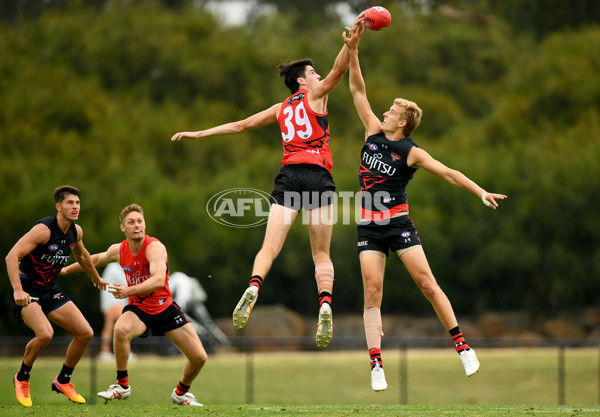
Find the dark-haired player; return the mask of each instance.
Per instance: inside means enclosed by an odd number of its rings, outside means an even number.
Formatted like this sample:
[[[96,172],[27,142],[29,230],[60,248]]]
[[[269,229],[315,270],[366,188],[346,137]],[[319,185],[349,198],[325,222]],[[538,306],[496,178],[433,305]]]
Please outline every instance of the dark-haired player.
[[[128,304],[114,326],[113,341],[117,372],[117,383],[112,385],[105,391],[99,392],[98,396],[108,401],[114,399],[128,399],[131,394],[128,373],[128,363],[130,352],[130,340],[135,337],[147,337],[151,331],[153,336],[166,335],[181,351],[187,358],[181,379],[171,394],[172,403],[187,406],[203,406],[189,390],[192,383],[206,363],[207,355],[198,335],[183,312],[173,300],[168,281],[169,277],[168,256],[165,246],[157,239],[146,235],[146,226],[142,208],[136,204],[130,204],[122,210],[119,217],[121,229],[127,239],[119,243],[111,245],[106,252],[92,255],[92,261],[96,267],[104,266],[112,262],[118,262],[124,271],[127,284],[117,283],[109,286],[109,291],[118,299],[128,298]],[[64,275],[80,271],[82,266],[74,262],[60,272]]]
[[[78,219],[80,211],[80,191],[74,187],[66,185],[58,187],[54,190],[54,197],[57,213],[39,220],[13,247],[5,258],[8,275],[12,286],[11,295],[14,316],[34,331],[35,337],[28,342],[20,369],[14,377],[14,383],[17,401],[26,407],[32,407],[30,392],[30,373],[35,361],[52,339],[54,332],[51,322],[65,329],[74,336],[67,349],[65,360],[61,371],[52,383],[52,390],[66,395],[69,400],[78,403],[85,403],[85,399],[77,393],[70,380],[74,369],[84,353],[93,336],[93,330],[79,309],[57,286],[57,277],[72,253],[81,264],[83,269],[91,278],[95,286],[104,290],[108,283],[100,277],[93,265],[91,258],[82,241],[83,232],[80,226],[73,223]]]
[[[238,330],[245,326],[258,296],[258,292],[275,259],[281,251],[289,230],[301,209],[307,211],[309,233],[319,299],[319,320],[316,336],[317,347],[325,348],[331,340],[333,331],[331,306],[334,275],[334,269],[330,257],[330,245],[332,230],[332,206],[335,184],[331,175],[332,159],[329,143],[330,135],[327,106],[328,95],[342,78],[348,67],[349,50],[357,47],[364,28],[355,26],[342,35],[346,42],[339,53],[329,74],[323,80],[315,70],[313,60],[307,59],[279,64],[278,70],[292,94],[282,102],[240,121],[225,124],[197,132],[179,132],[172,136],[172,141],[188,138],[195,139],[212,136],[238,133],[277,122],[280,126],[283,151],[282,167],[274,182],[274,189],[271,195],[272,204],[262,247],[255,258],[249,285],[233,312],[233,324]]]
[[[488,208],[497,209],[496,199],[505,199],[506,195],[489,193],[458,171],[450,168],[433,158],[415,143],[410,134],[421,123],[422,111],[414,102],[403,99],[396,99],[381,121],[373,112],[368,101],[364,82],[360,68],[357,49],[350,50],[350,88],[357,112],[365,128],[365,143],[362,149],[359,176],[361,185],[362,219],[358,227],[358,249],[364,288],[364,325],[371,363],[371,382],[373,391],[385,390],[387,386],[382,366],[381,351],[382,322],[380,309],[382,300],[384,274],[386,258],[390,249],[398,255],[414,280],[433,307],[444,327],[449,331],[468,377],[479,371],[479,362],[474,351],[467,343],[459,327],[450,301],[438,285],[425,256],[418,233],[409,215],[406,187],[418,168],[422,168],[459,187],[475,194]]]

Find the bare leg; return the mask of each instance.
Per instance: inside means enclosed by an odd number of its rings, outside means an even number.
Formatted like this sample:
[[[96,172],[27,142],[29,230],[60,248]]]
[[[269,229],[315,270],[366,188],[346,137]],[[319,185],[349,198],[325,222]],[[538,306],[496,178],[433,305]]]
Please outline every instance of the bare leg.
[[[125,311],[117,321],[114,328],[114,332],[113,345],[116,363],[116,367],[117,371],[127,370],[130,351],[130,343],[131,339],[140,335],[146,331],[146,325],[139,319],[137,315],[129,311]]]
[[[35,334],[34,338],[30,340],[26,346],[23,358],[23,363],[28,366],[32,366],[39,355],[52,340],[54,332],[51,324],[43,312],[40,305],[37,303],[32,303],[22,309],[22,317],[26,325],[33,330]]]
[[[424,252],[422,246],[418,246],[402,254],[401,259],[415,282],[418,285],[422,292],[431,303],[439,319],[447,331],[455,328],[458,324],[453,309],[449,300],[437,283],[430,268]]]
[[[186,356],[187,361],[184,367],[181,382],[186,385],[191,386],[194,380],[202,369],[207,360],[207,354],[197,334],[190,323],[189,323],[179,328],[166,333],[166,335],[181,351]]]
[[[73,335],[73,339],[68,346],[64,364],[69,367],[74,368],[78,363],[83,355],[93,336],[93,330],[81,312],[73,302],[70,301],[47,315],[50,320],[66,330]]]
[[[332,215],[333,205],[328,205],[312,210],[307,213],[308,217],[308,228],[310,237],[312,257],[316,267],[315,274],[315,278],[317,283],[318,293],[325,292],[333,293],[333,283],[334,277],[333,267],[330,257],[330,245],[332,233]]]
[[[299,212],[281,205],[273,204],[270,211],[269,218],[262,247],[255,258],[252,275],[258,275],[264,278],[270,270],[273,262],[280,252],[282,248],[290,228]]]

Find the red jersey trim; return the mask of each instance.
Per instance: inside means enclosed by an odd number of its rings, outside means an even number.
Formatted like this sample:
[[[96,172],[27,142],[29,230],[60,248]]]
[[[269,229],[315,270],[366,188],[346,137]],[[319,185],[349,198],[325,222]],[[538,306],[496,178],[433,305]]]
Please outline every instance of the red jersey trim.
[[[364,208],[361,208],[361,217],[366,220],[373,221],[379,221],[389,219],[393,216],[401,212],[405,211],[409,211],[409,207],[408,204],[401,204],[390,209],[382,211],[374,211],[368,210]]]

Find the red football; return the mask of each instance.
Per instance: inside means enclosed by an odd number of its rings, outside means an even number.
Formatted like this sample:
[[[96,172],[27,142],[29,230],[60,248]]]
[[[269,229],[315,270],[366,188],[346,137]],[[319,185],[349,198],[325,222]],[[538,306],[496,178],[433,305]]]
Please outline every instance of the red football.
[[[378,31],[388,26],[391,22],[391,15],[387,9],[383,7],[379,6],[375,6],[370,8],[365,11],[364,20],[365,23],[368,28],[374,31]]]

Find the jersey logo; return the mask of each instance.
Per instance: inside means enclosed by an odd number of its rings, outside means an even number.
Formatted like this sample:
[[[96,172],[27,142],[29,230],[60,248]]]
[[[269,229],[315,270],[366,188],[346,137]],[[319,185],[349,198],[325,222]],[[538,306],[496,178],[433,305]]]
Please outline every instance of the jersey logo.
[[[401,236],[404,238],[408,238],[409,237],[411,233],[408,231],[404,231],[406,232],[402,232]]]
[[[132,268],[128,266],[123,266],[122,268],[124,272],[128,273],[132,272]]]
[[[49,282],[58,275],[61,268],[57,268],[53,265],[47,265],[36,261],[30,253],[31,260],[32,260],[35,272],[43,279],[43,282],[35,281],[42,284]]]
[[[365,175],[373,172],[367,168],[361,163],[360,168],[361,168],[359,174],[360,174],[361,188],[363,190],[367,190],[377,184],[384,183],[387,179],[384,177],[377,175]]]
[[[373,143],[370,143],[366,146],[370,147],[368,148],[374,151],[378,150],[378,146],[377,145]]]
[[[69,244],[70,249],[72,250],[76,247],[76,243],[73,243]]]
[[[391,156],[393,161],[395,162],[401,159],[401,156],[400,156],[393,152],[391,152]]]
[[[54,251],[58,250],[59,247],[58,244],[53,244],[48,247],[48,248],[50,251]]]
[[[289,98],[288,102],[286,103],[291,104],[294,102],[298,100],[302,100],[304,97],[305,93],[302,93],[295,95]]]

